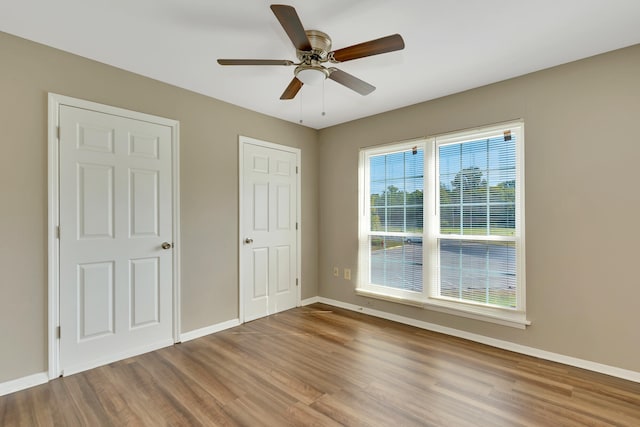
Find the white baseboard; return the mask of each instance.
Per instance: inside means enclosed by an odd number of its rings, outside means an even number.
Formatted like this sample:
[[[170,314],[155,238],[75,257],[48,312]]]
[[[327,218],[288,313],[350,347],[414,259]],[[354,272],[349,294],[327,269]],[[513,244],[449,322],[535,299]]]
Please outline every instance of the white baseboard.
[[[46,372],[42,372],[2,383],[0,383],[0,396],[2,396],[26,389],[32,387],[40,385],[48,382],[49,380],[48,376]]]
[[[457,337],[530,356],[592,371],[640,383],[640,372],[633,371],[547,351],[484,336],[406,317],[322,297],[313,297],[300,302],[304,306],[316,303],[321,303],[381,318],[416,327]],[[42,372],[2,383],[0,383],[0,396],[2,396],[49,382],[47,372]],[[239,318],[180,334],[181,341],[185,342],[240,325]]]
[[[320,297],[316,296],[301,301],[301,306],[304,306],[320,302]]]
[[[43,372],[5,382],[0,384],[0,396],[23,390],[35,386],[47,383],[49,379],[47,372]],[[125,354],[120,354],[115,357],[93,362],[87,365],[75,366],[65,371],[66,376],[112,362],[118,360],[166,347],[172,345],[173,341],[155,343],[154,345],[142,348],[138,348]],[[239,319],[234,319],[229,321],[203,328],[187,332],[180,335],[181,342],[184,342],[240,325]]]
[[[485,336],[431,323],[347,303],[322,297],[316,297],[304,301],[312,301],[305,305],[317,302],[389,320],[408,325],[465,339],[498,348],[518,353],[572,366],[640,383],[640,372],[633,371],[573,357],[547,351]]]
[[[202,328],[180,334],[181,342],[186,342],[195,339],[218,332],[234,327],[241,325],[239,319],[233,319],[228,321]]]

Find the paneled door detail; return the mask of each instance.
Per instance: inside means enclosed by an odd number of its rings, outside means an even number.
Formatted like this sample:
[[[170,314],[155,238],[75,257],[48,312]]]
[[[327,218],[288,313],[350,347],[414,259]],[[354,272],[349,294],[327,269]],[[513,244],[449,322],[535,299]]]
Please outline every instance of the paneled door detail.
[[[172,168],[171,127],[61,104],[59,112],[60,143],[59,154],[60,266],[59,270],[60,368],[64,374],[69,374],[173,343],[172,215]]]
[[[297,278],[297,179],[296,172],[297,156],[295,152],[244,142],[241,146],[243,159],[242,200],[243,219],[241,240],[242,274],[241,290],[243,303],[244,321],[248,321],[295,307],[298,301]]]

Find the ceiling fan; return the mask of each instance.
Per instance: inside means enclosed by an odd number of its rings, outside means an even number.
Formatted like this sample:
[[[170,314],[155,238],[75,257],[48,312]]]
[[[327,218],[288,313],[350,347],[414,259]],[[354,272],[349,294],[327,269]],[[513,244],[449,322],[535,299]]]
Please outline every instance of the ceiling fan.
[[[347,73],[334,67],[327,67],[322,64],[329,63],[335,64],[364,57],[400,50],[404,48],[404,41],[400,35],[396,34],[336,50],[331,52],[331,38],[325,33],[315,30],[305,30],[293,6],[275,4],[270,7],[296,49],[298,63],[288,60],[250,59],[218,59],[219,65],[255,65],[268,66],[272,65],[287,66],[296,66],[294,72],[295,76],[283,93],[280,98],[284,100],[293,99],[304,84],[316,84],[328,78],[362,95],[366,95],[375,90],[374,86]]]

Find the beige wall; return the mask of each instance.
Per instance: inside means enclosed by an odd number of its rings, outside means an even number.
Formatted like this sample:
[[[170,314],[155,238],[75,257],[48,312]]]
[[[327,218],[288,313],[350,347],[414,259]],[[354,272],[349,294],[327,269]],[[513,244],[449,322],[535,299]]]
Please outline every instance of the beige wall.
[[[354,282],[332,277],[332,266],[351,267],[357,278],[357,175],[358,148],[519,118],[525,119],[526,143],[527,294],[529,318],[534,324],[524,331],[375,300],[368,300],[377,309],[546,350],[640,372],[640,333],[636,313],[640,295],[636,242],[640,240],[640,228],[634,226],[640,215],[640,194],[636,188],[640,141],[634,132],[640,116],[640,45],[471,91],[326,129],[319,132],[252,112],[108,66],[0,33],[0,147],[0,237],[0,383],[47,370],[47,349],[47,152],[46,143],[47,91],[180,120],[181,126],[182,276],[182,331],[188,331],[237,318],[238,288],[237,138],[239,134],[302,148],[303,299],[318,295],[363,306],[368,299],[354,295]]]
[[[637,316],[640,299],[639,221],[640,217],[640,141],[637,130],[640,119],[640,45],[436,100],[330,128],[320,131],[320,224],[319,292],[321,296],[362,306],[368,303],[376,309],[561,354],[640,372],[640,323]],[[332,276],[333,266],[357,268],[357,174],[358,148],[510,120],[518,118],[525,120],[527,312],[532,324],[525,331],[354,295],[354,283]]]
[[[146,78],[5,34],[0,32],[0,196],[0,237],[0,383],[47,370],[47,133],[47,93],[51,92],[179,120],[181,132],[182,330],[187,331],[238,318],[238,183],[238,134],[301,148],[302,152],[302,287],[302,299],[317,295],[317,131],[262,115]]]

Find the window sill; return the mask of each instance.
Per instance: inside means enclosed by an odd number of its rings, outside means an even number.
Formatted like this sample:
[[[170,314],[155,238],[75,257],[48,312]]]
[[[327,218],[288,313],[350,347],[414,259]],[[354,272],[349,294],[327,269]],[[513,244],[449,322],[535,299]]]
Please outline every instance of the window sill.
[[[479,306],[432,298],[424,299],[423,298],[417,299],[395,296],[373,291],[368,289],[356,288],[356,294],[363,296],[392,302],[407,305],[458,316],[487,322],[520,329],[524,329],[532,323],[526,319],[526,314],[522,312],[518,312],[496,308]]]
[[[374,291],[367,289],[359,288],[355,289],[356,294],[363,296],[379,299],[411,306],[423,308],[424,301],[417,299],[413,299],[408,297],[404,297],[396,296]]]

